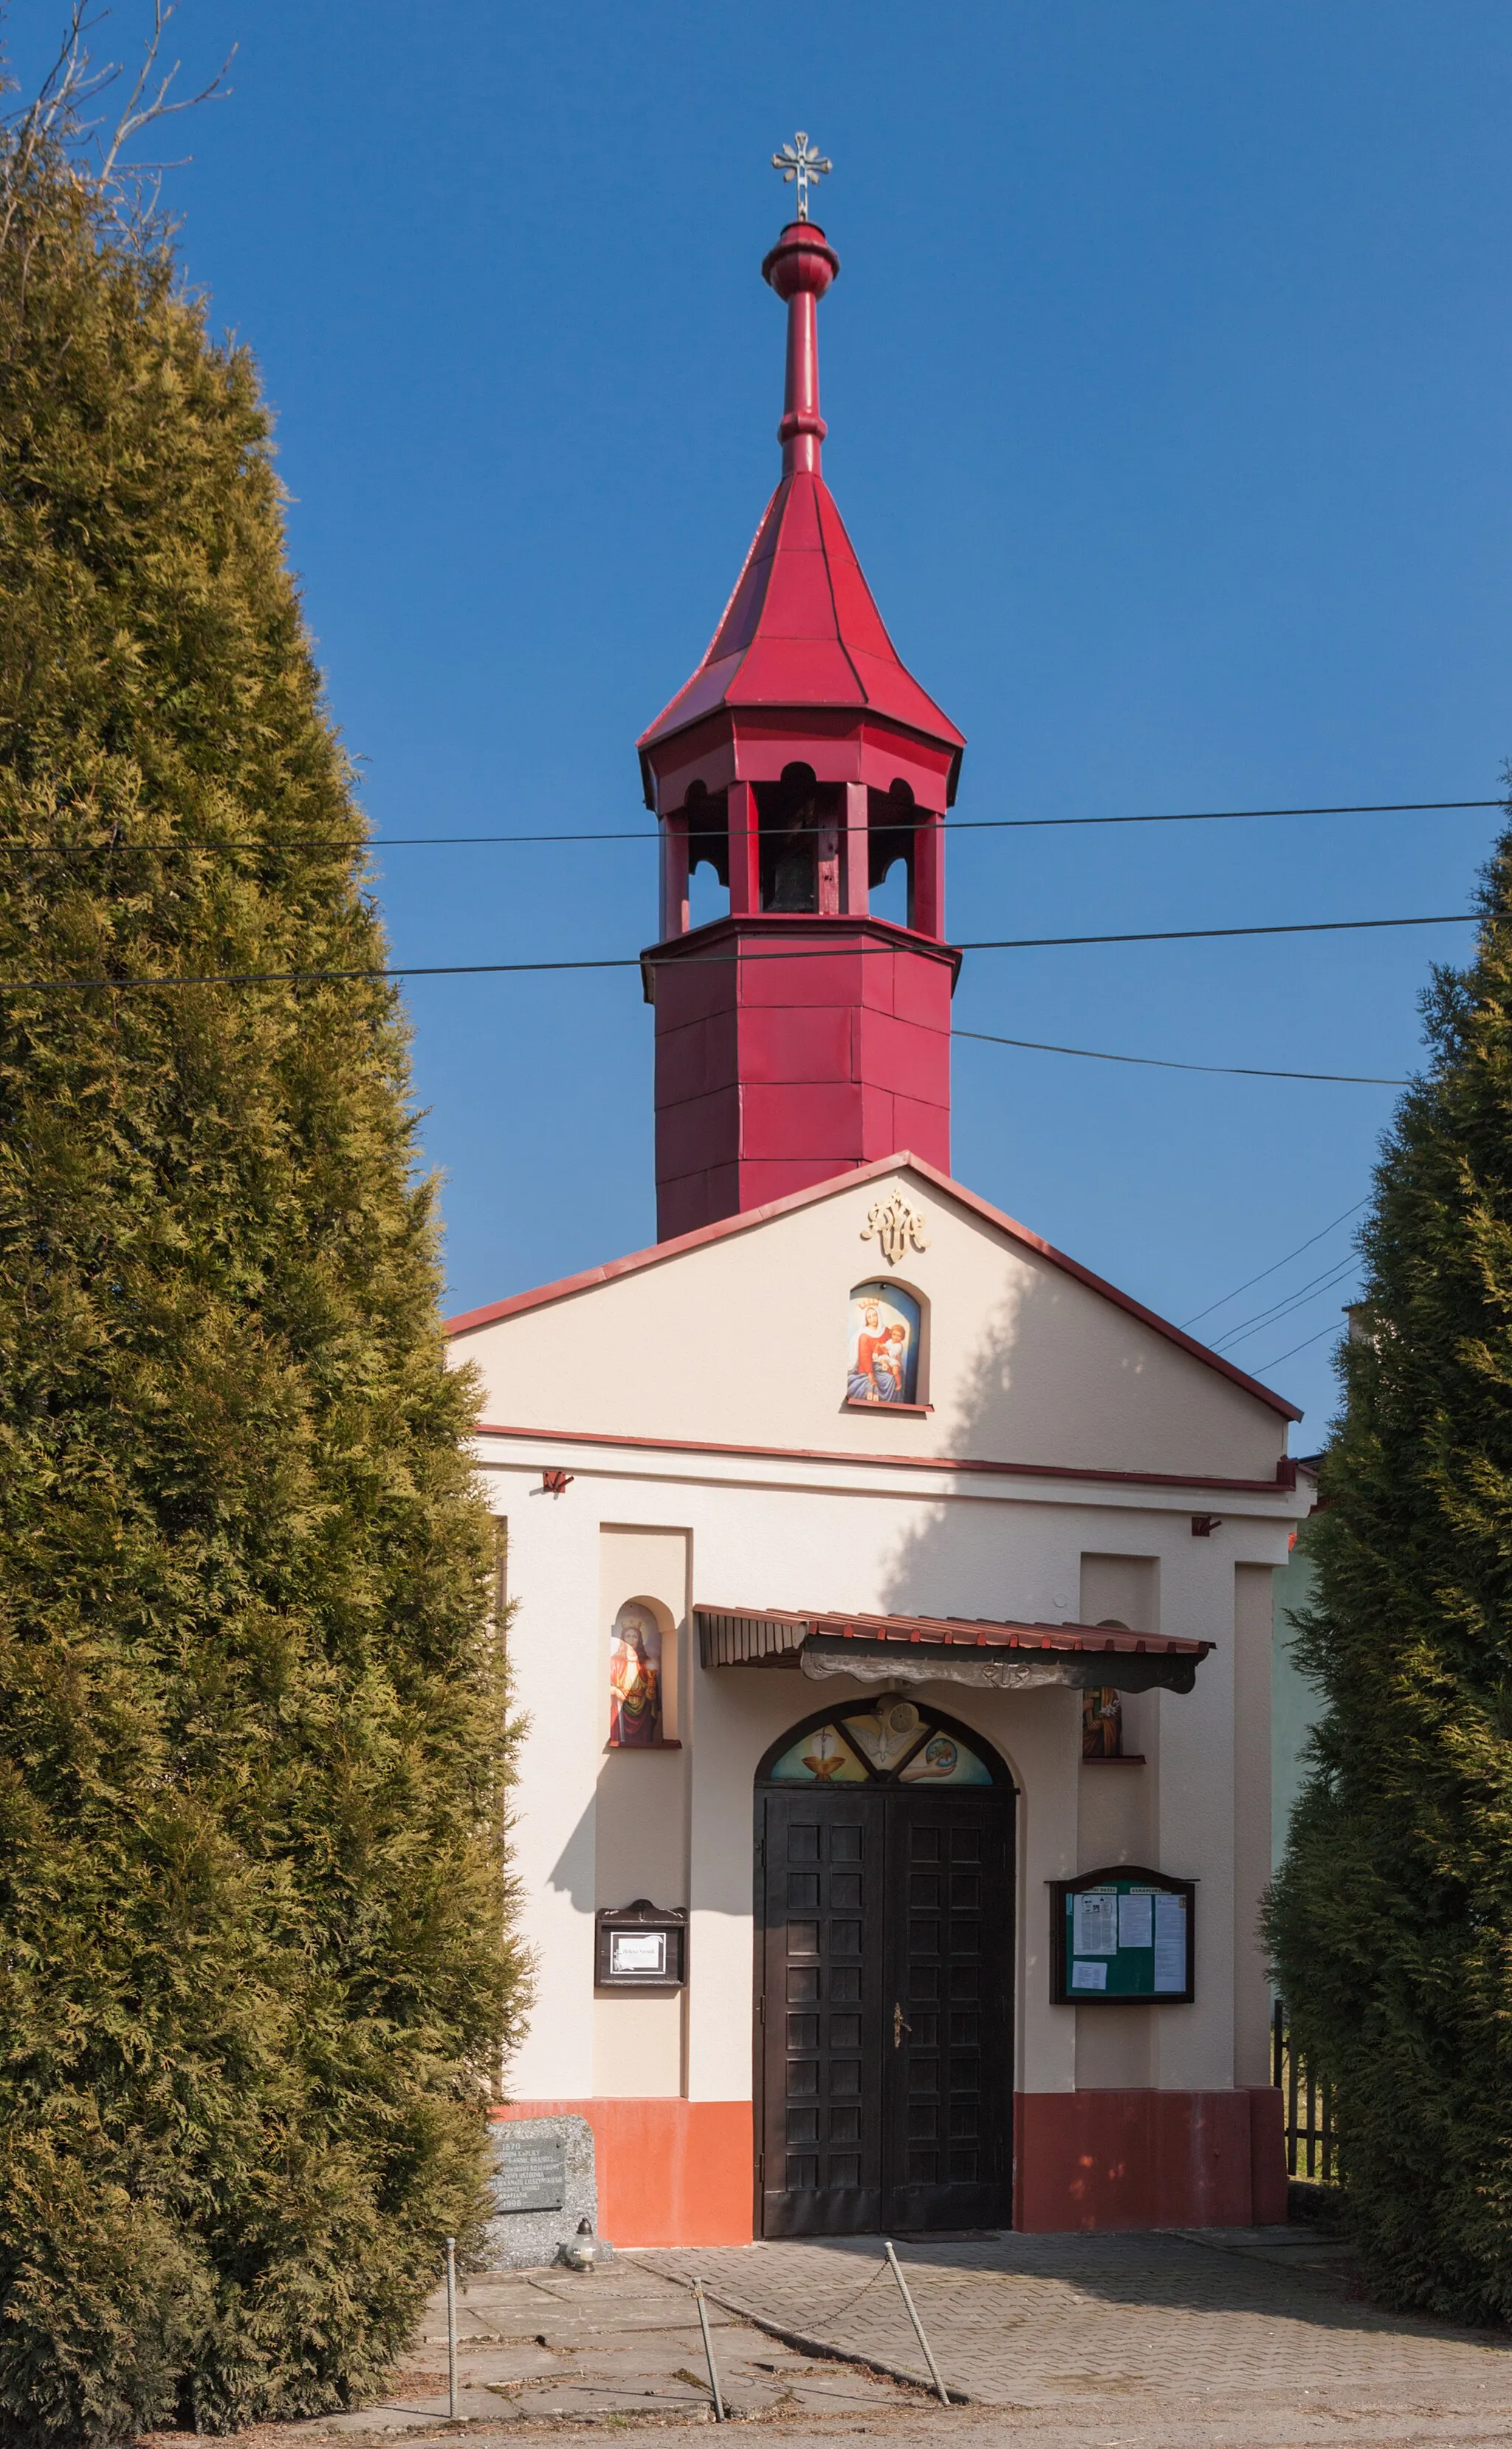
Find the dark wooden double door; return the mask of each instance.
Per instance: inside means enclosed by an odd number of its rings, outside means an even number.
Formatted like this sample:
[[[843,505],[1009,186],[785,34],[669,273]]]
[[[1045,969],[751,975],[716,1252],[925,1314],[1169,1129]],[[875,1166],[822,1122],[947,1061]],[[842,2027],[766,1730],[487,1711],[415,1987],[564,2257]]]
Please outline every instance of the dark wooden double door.
[[[758,2189],[761,2233],[781,2236],[1005,2226],[1010,2216],[1012,1791],[1000,1788],[948,1794],[883,1785],[757,1790],[760,2091]]]

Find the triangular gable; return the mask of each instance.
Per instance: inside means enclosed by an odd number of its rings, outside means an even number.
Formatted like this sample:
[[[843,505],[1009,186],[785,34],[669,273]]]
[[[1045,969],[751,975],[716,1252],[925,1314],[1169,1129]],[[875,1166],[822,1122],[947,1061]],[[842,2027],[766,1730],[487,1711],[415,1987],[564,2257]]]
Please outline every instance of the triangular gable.
[[[447,1337],[456,1340],[673,1262],[695,1250],[722,1243],[906,1168],[965,1210],[1135,1321],[1286,1420],[1300,1420],[1304,1415],[1298,1407],[979,1196],[910,1151],[901,1151],[784,1197],[601,1265],[458,1315],[446,1321]]]

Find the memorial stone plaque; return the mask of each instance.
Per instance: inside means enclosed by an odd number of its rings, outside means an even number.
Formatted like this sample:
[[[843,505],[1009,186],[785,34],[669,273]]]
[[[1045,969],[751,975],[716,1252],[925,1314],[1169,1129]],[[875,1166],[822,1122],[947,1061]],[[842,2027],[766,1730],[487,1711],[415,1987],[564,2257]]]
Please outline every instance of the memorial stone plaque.
[[[567,2112],[536,2118],[502,2119],[491,2123],[493,2213],[486,2237],[489,2268],[514,2269],[551,2265],[562,2247],[574,2238],[584,2218],[596,2229],[597,2206],[592,2130],[579,2113]]]
[[[566,2201],[566,2138],[542,2131],[535,2124],[503,2128],[498,2147],[494,2209],[501,2214],[561,2210]]]

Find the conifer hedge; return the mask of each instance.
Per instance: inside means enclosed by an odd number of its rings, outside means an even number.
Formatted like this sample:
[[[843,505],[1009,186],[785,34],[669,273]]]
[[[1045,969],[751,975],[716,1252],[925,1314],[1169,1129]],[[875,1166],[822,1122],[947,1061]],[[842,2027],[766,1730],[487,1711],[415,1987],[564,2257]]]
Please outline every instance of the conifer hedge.
[[[1323,1510],[1309,1533],[1319,1595],[1295,1646],[1327,1702],[1268,1916],[1272,1957],[1299,2042],[1333,2080],[1348,2208],[1370,2282],[1386,2302],[1472,2321],[1512,2322],[1512,830],[1486,869],[1478,952],[1465,973],[1439,972],[1425,1005],[1430,1064],[1402,1103],[1377,1171],[1359,1333],[1342,1356],[1346,1408],[1322,1469]]]
[[[124,234],[98,190],[44,145],[23,165],[10,146],[0,273],[0,979],[41,982],[0,993],[0,2435],[8,2443],[111,2442],[174,2419],[207,2430],[343,2405],[372,2388],[406,2338],[449,2232],[467,2238],[480,2215],[484,2109],[520,2001],[503,1865],[504,1690],[489,1605],[490,1532],[464,1458],[473,1390],[443,1366],[431,1192],[417,1184],[404,1025],[392,990],[377,979],[139,987],[138,979],[382,968],[386,948],[364,882],[360,820],[287,568],[266,415],[246,352],[214,344],[160,234]]]

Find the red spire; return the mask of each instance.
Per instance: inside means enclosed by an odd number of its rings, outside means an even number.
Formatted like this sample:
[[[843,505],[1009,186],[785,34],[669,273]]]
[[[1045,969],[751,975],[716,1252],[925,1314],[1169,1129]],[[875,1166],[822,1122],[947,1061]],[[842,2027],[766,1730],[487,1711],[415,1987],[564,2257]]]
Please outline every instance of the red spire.
[[[819,411],[817,303],[839,270],[839,259],[817,225],[801,220],[786,226],[762,264],[764,277],[788,306],[785,410],[778,433],[784,451],[784,476],[769,503],[727,610],[698,669],[640,739],[642,752],[722,708],[830,708],[863,711],[898,723],[959,753],[964,738],[906,670],[891,643],[819,466],[826,426]]]
[[[763,277],[788,307],[785,411],[777,434],[784,447],[784,473],[820,474],[822,443],[827,429],[819,412],[817,303],[840,270],[839,260],[822,230],[804,221],[788,225],[762,262]]]

